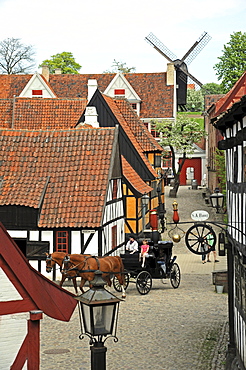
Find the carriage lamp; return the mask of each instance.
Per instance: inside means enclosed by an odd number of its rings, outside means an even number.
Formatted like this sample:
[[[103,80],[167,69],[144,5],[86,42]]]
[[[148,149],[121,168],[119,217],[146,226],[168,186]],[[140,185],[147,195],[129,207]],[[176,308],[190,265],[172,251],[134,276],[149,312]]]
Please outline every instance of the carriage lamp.
[[[106,370],[106,353],[107,349],[104,345],[105,341],[110,337],[113,337],[115,342],[119,341],[116,335],[118,316],[120,299],[119,299],[104,288],[105,282],[102,278],[102,271],[96,271],[94,280],[91,283],[92,287],[80,296],[75,297],[79,302],[79,310],[81,329],[81,333],[79,337],[82,340],[86,334],[90,338],[91,362],[91,370]]]
[[[223,208],[224,204],[224,194],[223,194],[219,192],[219,188],[215,188],[214,192],[210,197],[211,204],[213,208],[216,208],[216,213],[220,213],[218,212]]]

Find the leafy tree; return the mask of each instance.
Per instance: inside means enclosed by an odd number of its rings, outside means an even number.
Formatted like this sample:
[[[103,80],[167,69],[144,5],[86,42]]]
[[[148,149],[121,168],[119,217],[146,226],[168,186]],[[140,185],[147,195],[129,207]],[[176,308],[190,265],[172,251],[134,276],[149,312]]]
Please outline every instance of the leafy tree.
[[[61,52],[63,53],[58,53],[52,56],[51,55],[51,59],[44,60],[39,67],[46,66],[48,66],[51,74],[54,74],[56,69],[61,69],[62,73],[65,74],[78,74],[80,69],[81,69],[81,65],[77,63],[76,62],[71,52]]]
[[[225,196],[226,194],[226,170],[225,155],[224,151],[222,151],[217,148],[216,147],[215,159],[216,169],[218,177],[218,181],[220,185],[221,191]]]
[[[196,119],[188,117],[186,114],[178,114],[175,122],[168,120],[157,121],[153,121],[156,130],[161,133],[160,138],[160,143],[164,149],[169,146],[171,152],[172,158],[172,169],[174,176],[174,185],[172,191],[172,196],[176,196],[180,183],[180,174],[186,159],[194,153],[194,144],[199,142],[202,138],[206,136],[206,132],[196,120]],[[176,152],[182,158],[176,170]]]
[[[222,56],[217,58],[220,60],[214,67],[219,80],[221,80],[221,84],[223,88],[223,92],[225,93],[229,91],[245,71],[246,69],[246,32],[242,33],[243,32],[235,32],[230,35],[230,40],[224,47]]]
[[[219,84],[212,82],[213,83],[208,83],[204,84],[201,88],[202,95],[223,94],[223,88],[221,84]]]
[[[187,102],[186,107],[188,110],[189,111],[196,111],[196,112],[205,110],[204,109],[204,98],[201,90],[189,89],[187,89]]]
[[[20,39],[8,38],[0,42],[0,72],[6,74],[13,74],[28,73],[35,67],[34,58],[35,53],[33,49],[33,46],[29,45],[25,45],[20,42]]]
[[[117,72],[126,73],[134,73],[136,69],[135,67],[128,67],[127,68],[126,63],[120,62],[118,62],[114,59],[111,70],[107,70],[102,73],[119,73]]]

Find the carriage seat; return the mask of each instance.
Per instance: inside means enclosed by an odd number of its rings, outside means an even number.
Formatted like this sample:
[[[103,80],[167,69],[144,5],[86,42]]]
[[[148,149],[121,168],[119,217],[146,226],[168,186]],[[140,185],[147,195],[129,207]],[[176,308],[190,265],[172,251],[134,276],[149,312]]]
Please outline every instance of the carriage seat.
[[[149,247],[148,256],[146,257],[151,257],[155,258],[154,247],[155,246],[151,245]]]

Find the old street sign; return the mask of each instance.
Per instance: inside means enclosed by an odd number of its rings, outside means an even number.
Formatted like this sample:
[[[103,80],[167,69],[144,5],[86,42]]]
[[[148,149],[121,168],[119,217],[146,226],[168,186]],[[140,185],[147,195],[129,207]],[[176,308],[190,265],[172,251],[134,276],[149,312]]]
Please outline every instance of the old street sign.
[[[206,221],[209,217],[209,213],[207,211],[201,210],[196,210],[191,213],[191,218],[195,221]]]

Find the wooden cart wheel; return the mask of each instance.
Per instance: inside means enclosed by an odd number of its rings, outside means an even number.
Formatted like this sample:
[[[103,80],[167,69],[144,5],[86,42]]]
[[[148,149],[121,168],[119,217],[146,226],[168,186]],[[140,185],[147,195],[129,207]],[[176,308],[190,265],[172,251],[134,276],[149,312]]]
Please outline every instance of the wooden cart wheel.
[[[196,254],[201,255],[206,254],[210,252],[209,247],[214,247],[216,243],[216,235],[214,231],[211,226],[204,224],[200,223],[202,224],[196,224],[191,227],[186,233],[185,240],[187,248],[192,252]],[[213,239],[213,244],[212,242],[209,246],[207,239],[210,234],[212,235],[209,238]]]
[[[115,275],[113,279],[113,283],[114,289],[118,292],[122,292],[122,288],[117,277]],[[128,288],[129,282],[129,274],[127,273],[125,273],[125,282],[124,286],[125,290]]]
[[[170,280],[171,284],[174,289],[178,288],[180,284],[181,276],[180,269],[177,263],[173,263],[173,264],[170,271]]]
[[[148,294],[151,289],[152,285],[152,278],[149,272],[145,271],[141,271],[137,276],[136,281],[136,286],[139,293],[143,295]]]

